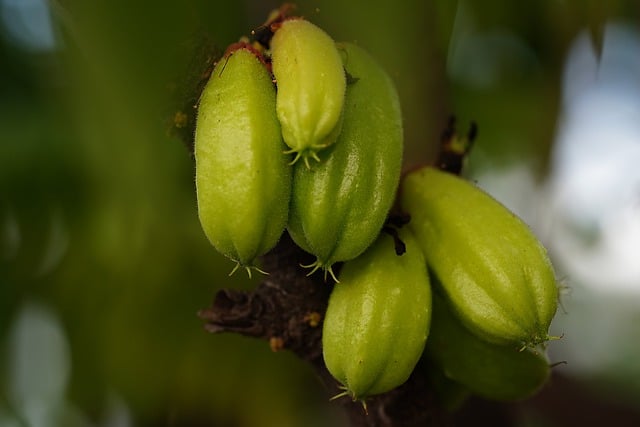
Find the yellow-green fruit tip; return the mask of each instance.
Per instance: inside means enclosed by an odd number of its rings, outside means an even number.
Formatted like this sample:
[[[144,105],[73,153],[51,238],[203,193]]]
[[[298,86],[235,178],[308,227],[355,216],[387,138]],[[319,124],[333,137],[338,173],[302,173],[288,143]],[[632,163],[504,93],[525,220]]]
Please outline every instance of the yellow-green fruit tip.
[[[333,396],[329,399],[329,401],[333,401],[338,399],[342,397],[348,396],[350,395],[348,391],[346,390],[343,391]],[[342,386],[341,389],[343,388]]]
[[[537,353],[537,349],[541,347],[544,349],[549,341],[553,341],[558,340],[563,338],[563,335],[557,336],[553,336],[546,334],[542,337],[533,337],[533,339],[527,342],[523,343],[519,350],[519,351],[523,351],[527,349],[531,349],[533,351]]]
[[[350,397],[353,402],[358,402],[361,404],[366,415],[368,415],[368,410],[367,405],[365,399],[357,398],[345,385],[340,385],[338,389],[344,390],[339,393],[331,397],[328,401],[333,401],[346,396]]]
[[[318,259],[316,259],[313,263],[305,265],[301,264],[299,265],[304,268],[311,269],[311,271],[307,273],[307,277],[313,275],[318,269],[322,268],[324,272],[324,277],[325,283],[327,280],[327,275],[330,275],[333,280],[337,283],[339,283],[339,281],[335,275],[332,269],[332,265],[327,265],[323,262]]]
[[[308,269],[311,269],[311,271],[307,273],[306,277],[307,276],[310,276],[314,274],[321,266],[321,263],[317,260],[310,264],[300,264],[300,267]]]
[[[336,277],[332,269],[332,265],[328,265],[330,266],[325,266],[323,267],[324,271],[324,277],[325,283],[327,280],[327,273],[329,274],[334,281],[336,283],[340,283],[338,279]]]
[[[364,399],[359,399],[359,401],[361,404],[366,415],[368,415],[368,410],[366,402]]]
[[[248,276],[251,280],[252,276],[252,270],[254,270],[260,273],[265,275],[269,275],[269,273],[263,270],[256,266],[251,266],[243,265],[239,262],[237,260],[235,265],[231,271],[228,276],[232,276],[240,267],[243,267],[247,273]]]
[[[309,157],[318,162],[322,160],[317,156],[317,151],[323,148],[326,148],[327,144],[317,144],[303,150],[290,149],[292,150],[283,151],[285,155],[295,153],[295,158],[288,164],[291,166],[295,164],[298,160],[303,159],[304,162],[307,169],[311,169],[311,166],[309,162]]]
[[[228,275],[229,277],[233,275],[241,266],[240,262],[236,262],[235,266],[233,268]]]

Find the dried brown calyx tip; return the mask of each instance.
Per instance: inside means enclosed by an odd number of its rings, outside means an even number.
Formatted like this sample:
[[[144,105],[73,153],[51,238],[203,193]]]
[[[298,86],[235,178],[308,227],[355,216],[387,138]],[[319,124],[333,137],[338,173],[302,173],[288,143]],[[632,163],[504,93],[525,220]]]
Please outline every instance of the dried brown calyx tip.
[[[456,131],[456,120],[455,116],[450,116],[447,126],[443,131],[441,135],[441,145],[436,164],[439,169],[458,175],[461,173],[465,161],[470,151],[477,136],[478,129],[477,125],[473,120],[470,124],[468,132],[465,136],[460,136]]]
[[[291,17],[296,7],[296,5],[292,3],[285,3],[278,8],[272,11],[269,15],[267,19],[263,24],[251,31],[251,39],[254,41],[267,48],[269,45],[274,33],[283,21]]]

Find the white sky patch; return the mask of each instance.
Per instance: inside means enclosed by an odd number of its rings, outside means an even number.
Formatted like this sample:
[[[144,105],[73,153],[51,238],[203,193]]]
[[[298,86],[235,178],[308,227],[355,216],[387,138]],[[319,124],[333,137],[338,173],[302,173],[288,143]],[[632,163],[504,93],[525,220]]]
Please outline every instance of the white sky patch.
[[[53,25],[49,6],[47,0],[0,0],[0,15],[4,30],[12,41],[16,44],[24,48],[35,51],[48,51],[55,48],[55,39]]]
[[[564,110],[553,153],[551,173],[548,182],[549,209],[547,220],[550,248],[571,280],[601,290],[616,292],[630,292],[640,295],[640,36],[637,31],[621,25],[610,25],[606,29],[601,63],[599,67],[587,36],[583,34],[575,41],[567,58],[564,80]]]

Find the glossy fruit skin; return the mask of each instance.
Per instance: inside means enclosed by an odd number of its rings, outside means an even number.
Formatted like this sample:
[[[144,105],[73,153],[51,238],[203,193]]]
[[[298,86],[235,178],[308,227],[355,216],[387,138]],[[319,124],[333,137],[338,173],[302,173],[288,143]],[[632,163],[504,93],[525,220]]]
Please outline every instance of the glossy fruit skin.
[[[445,376],[468,388],[471,392],[487,399],[503,401],[520,400],[531,396],[545,384],[550,374],[549,363],[539,348],[537,353],[530,349],[519,350],[517,347],[492,344],[478,338],[464,327],[450,310],[447,301],[433,292],[433,312],[429,339],[425,348],[425,357],[428,362],[437,365],[443,372]]]
[[[493,198],[466,180],[431,167],[425,167],[409,174],[403,179],[400,198],[403,210],[412,217],[409,226],[415,233],[430,268],[438,278],[445,296],[464,325],[482,339],[498,344],[522,346],[534,346],[549,339],[548,330],[557,308],[558,291],[553,269],[545,250],[526,224]]]
[[[282,132],[285,142],[296,155],[294,162],[301,157],[308,166],[308,157],[316,158],[316,152],[334,143],[339,134],[346,87],[346,78],[339,53],[332,38],[317,26],[303,19],[290,19],[284,21],[276,31],[271,41],[272,68],[277,84],[277,115],[282,127]]]
[[[406,252],[401,257],[395,254],[393,238],[384,234],[361,256],[344,264],[340,274],[340,282],[335,285],[330,297],[323,327],[323,352],[326,365],[329,371],[344,387],[353,400],[361,400],[369,396],[389,391],[405,382],[413,370],[422,353],[429,331],[431,312],[431,290],[424,258],[414,238],[408,230],[401,230],[400,237],[406,245]]]
[[[356,80],[347,87],[342,131],[336,144],[321,153],[322,161],[309,169],[300,164],[294,165],[293,189],[288,232],[300,247],[317,257],[316,267],[329,269],[333,263],[353,259],[363,252],[376,238],[394,201],[401,171],[403,143],[402,117],[398,96],[392,81],[381,67],[361,47],[346,43],[340,45],[346,70]]]
[[[275,89],[269,72],[255,54],[248,49],[242,48],[233,52],[216,65],[204,90],[199,104],[195,135],[196,181],[199,217],[206,236],[218,251],[245,267],[252,266],[256,258],[275,246],[286,225],[291,187],[291,168],[288,164],[288,159],[283,153],[284,145],[275,111]]]

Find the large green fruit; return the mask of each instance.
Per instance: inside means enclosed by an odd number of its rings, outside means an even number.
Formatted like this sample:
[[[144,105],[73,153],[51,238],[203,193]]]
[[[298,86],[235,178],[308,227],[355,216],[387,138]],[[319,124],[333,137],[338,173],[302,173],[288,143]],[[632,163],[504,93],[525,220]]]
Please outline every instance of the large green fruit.
[[[471,183],[454,175],[426,166],[409,174],[403,180],[401,191],[402,208],[411,216],[410,227],[416,235],[431,269],[441,282],[444,293],[463,324],[481,338],[494,343],[521,346],[534,346],[549,339],[548,330],[557,308],[558,292],[554,272],[546,251],[525,223],[494,199]]]
[[[333,263],[352,259],[359,255],[375,240],[381,229],[394,200],[401,170],[403,142],[402,119],[398,97],[393,83],[384,70],[360,47],[346,43],[340,45],[346,70],[354,80],[347,88],[342,131],[335,145],[321,153],[323,160],[310,170],[301,164],[295,165],[294,171],[292,200],[288,231],[298,245],[318,258],[313,267],[329,270]]]
[[[465,328],[450,310],[446,301],[434,292],[433,299],[433,313],[430,334],[425,350],[426,359],[440,368],[445,376],[465,386],[473,393],[488,399],[497,400],[517,400],[526,398],[534,394],[547,381],[550,371],[549,363],[543,355],[530,349],[520,350],[512,346],[502,346],[489,343],[477,337]]]
[[[322,29],[303,19],[296,18],[284,21],[276,31],[271,41],[272,65],[273,73],[277,83],[277,115],[282,126],[282,133],[286,143],[296,155],[294,163],[301,157],[307,167],[309,157],[318,159],[316,152],[334,143],[340,131],[341,118],[344,102],[346,79],[340,56],[333,40]]]
[[[392,238],[384,233],[362,256],[343,264],[340,276],[340,283],[336,284],[331,294],[323,326],[323,352],[326,365],[329,371],[345,388],[345,392],[355,400],[362,400],[368,396],[389,391],[405,382],[413,370],[422,353],[429,331],[431,311],[431,290],[424,258],[415,239],[407,229],[399,233],[406,246],[406,252],[401,256],[396,255]]]
[[[268,71],[264,65],[249,48],[240,48],[221,60],[214,69],[204,90],[199,104],[195,136],[196,179],[199,218],[206,235],[216,249],[243,267],[251,268],[256,258],[275,246],[287,223],[289,199],[291,188],[291,171],[287,157],[282,154],[285,147],[280,132],[280,126],[275,113],[275,89]]]

